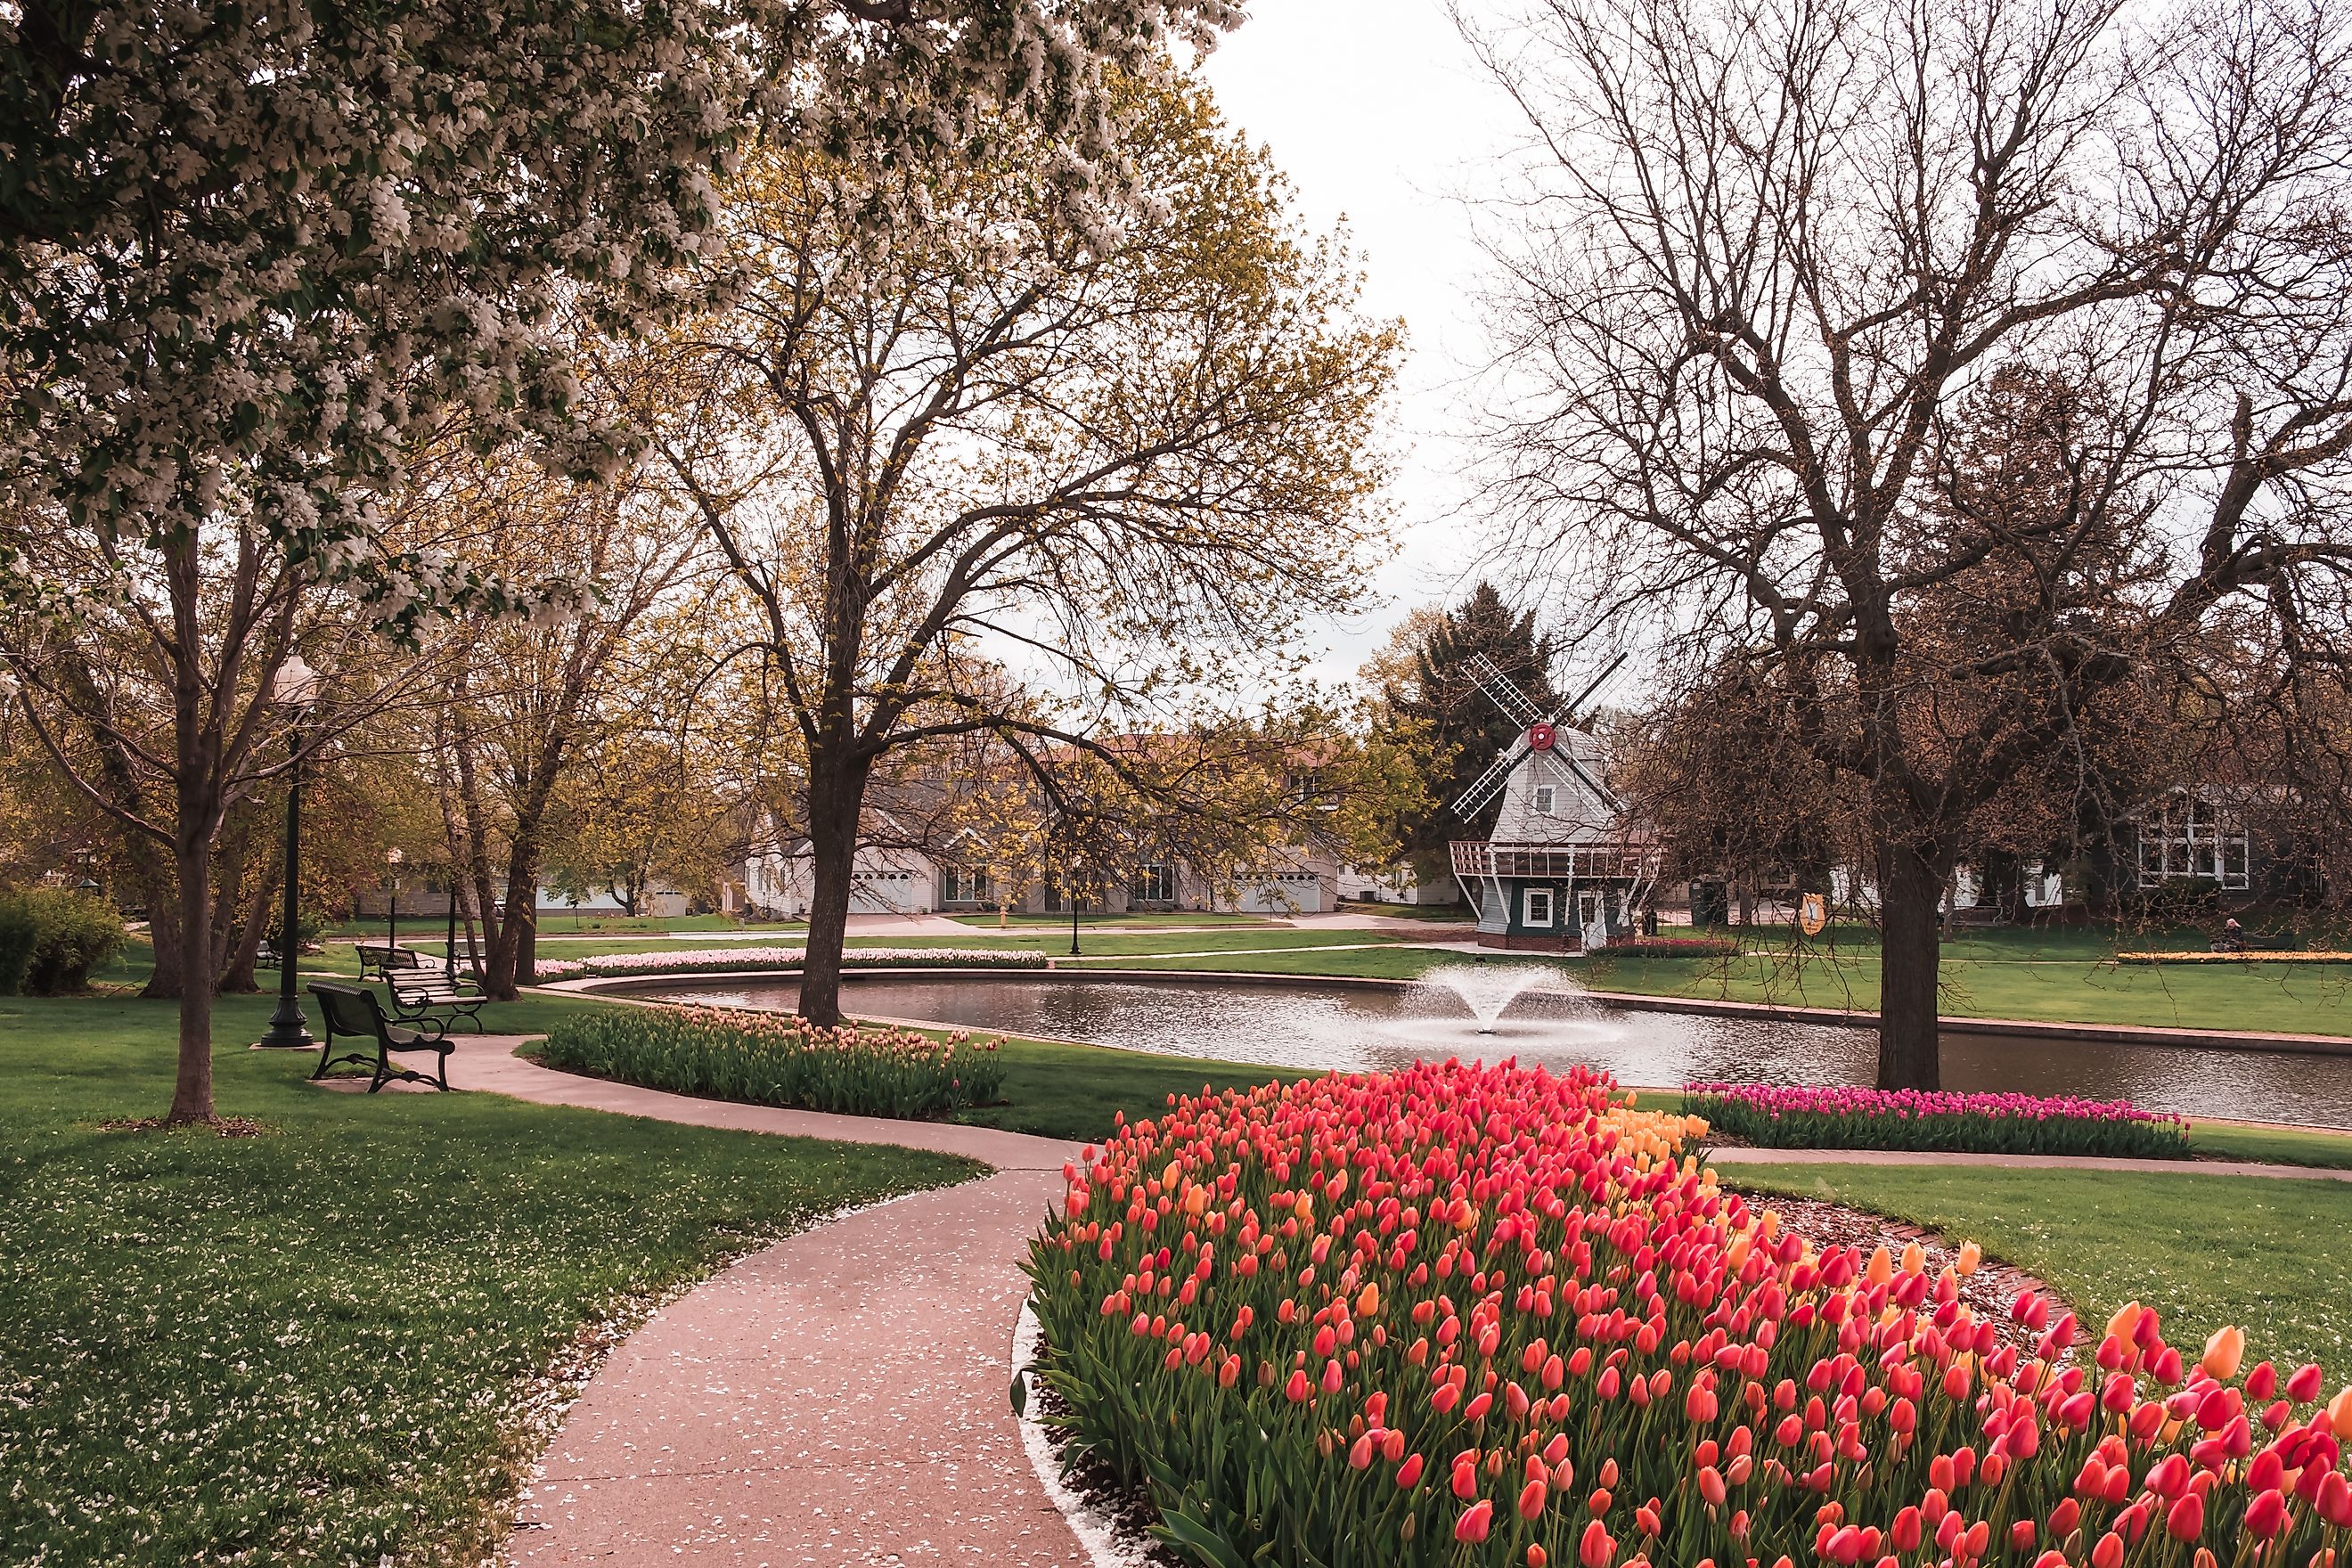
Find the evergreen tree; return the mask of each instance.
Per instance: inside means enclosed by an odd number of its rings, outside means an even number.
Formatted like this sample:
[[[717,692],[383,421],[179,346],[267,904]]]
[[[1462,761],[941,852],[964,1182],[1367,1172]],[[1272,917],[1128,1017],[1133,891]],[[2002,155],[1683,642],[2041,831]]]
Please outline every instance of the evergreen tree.
[[[1454,816],[1451,805],[1518,736],[1521,727],[1480,689],[1468,666],[1482,652],[1540,707],[1549,710],[1557,700],[1549,683],[1553,647],[1536,634],[1534,612],[1514,613],[1493,584],[1481,579],[1460,606],[1447,610],[1415,650],[1404,689],[1391,689],[1383,693],[1391,710],[1428,724],[1437,768],[1431,780],[1426,806],[1405,821],[1405,847],[1418,875],[1426,882],[1450,875],[1447,846],[1451,840],[1484,838],[1490,834],[1500,808],[1499,795],[1469,821]]]

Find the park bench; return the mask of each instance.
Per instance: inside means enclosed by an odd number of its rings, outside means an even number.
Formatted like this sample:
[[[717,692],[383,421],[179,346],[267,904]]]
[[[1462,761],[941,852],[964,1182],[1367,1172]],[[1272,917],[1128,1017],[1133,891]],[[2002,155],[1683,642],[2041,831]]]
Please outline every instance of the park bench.
[[[373,1067],[373,1077],[368,1092],[375,1093],[388,1081],[433,1082],[445,1091],[450,1088],[446,1077],[446,1058],[454,1047],[444,1037],[429,1037],[417,1030],[398,1026],[386,1016],[374,992],[364,987],[317,981],[308,988],[321,1008],[325,1029],[320,1060],[311,1079],[324,1079],[331,1068],[347,1063]],[[436,1069],[432,1075],[397,1065],[390,1058],[394,1051],[430,1051],[436,1053]],[[335,1056],[335,1047],[339,1036],[364,1042],[363,1047]]]
[[[446,968],[429,962],[429,955],[407,947],[363,943],[356,945],[362,982],[373,974],[383,979],[392,1004],[394,1022],[428,1026],[437,1035],[446,1036],[460,1017],[480,1031],[479,1012],[488,999],[472,979],[447,974]]]
[[[372,977],[390,978],[394,972],[419,971],[424,967],[425,955],[414,949],[384,943],[357,943],[354,948],[360,963],[360,977],[363,982]]]
[[[385,974],[386,989],[393,1002],[396,1021],[404,1024],[431,1026],[438,1035],[446,1036],[461,1017],[480,1033],[482,1026],[478,1013],[489,999],[472,980],[462,977],[452,979],[440,971],[397,971]]]

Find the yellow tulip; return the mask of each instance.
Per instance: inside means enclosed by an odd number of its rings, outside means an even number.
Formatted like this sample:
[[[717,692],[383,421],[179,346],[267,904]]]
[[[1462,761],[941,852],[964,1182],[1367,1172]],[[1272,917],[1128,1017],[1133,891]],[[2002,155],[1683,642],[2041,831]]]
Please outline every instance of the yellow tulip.
[[[2347,1386],[2336,1394],[2326,1408],[2332,1431],[2340,1439],[2352,1440],[2352,1386]]]
[[[2233,1326],[2224,1326],[2214,1332],[2207,1342],[2200,1363],[2204,1371],[2218,1380],[2227,1381],[2235,1375],[2242,1360],[2245,1347],[2244,1331]]]
[[[1982,1256],[1980,1247],[1973,1241],[1967,1241],[1960,1247],[1956,1266],[1957,1273],[1964,1277],[1972,1275],[1980,1264]]]

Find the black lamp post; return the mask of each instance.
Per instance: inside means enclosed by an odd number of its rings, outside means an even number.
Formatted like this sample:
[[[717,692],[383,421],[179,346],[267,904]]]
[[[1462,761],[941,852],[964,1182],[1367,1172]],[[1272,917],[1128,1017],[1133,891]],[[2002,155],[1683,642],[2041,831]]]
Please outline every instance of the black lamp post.
[[[289,778],[287,805],[282,928],[278,946],[280,983],[278,1002],[259,1045],[266,1047],[309,1048],[315,1045],[298,994],[299,860],[300,857],[300,780],[302,724],[318,695],[321,678],[298,655],[289,655],[273,678],[270,698],[289,711]]]
[[[403,850],[396,846],[386,850],[384,858],[388,868],[387,931],[388,946],[397,950],[397,906],[399,869],[404,858]]]

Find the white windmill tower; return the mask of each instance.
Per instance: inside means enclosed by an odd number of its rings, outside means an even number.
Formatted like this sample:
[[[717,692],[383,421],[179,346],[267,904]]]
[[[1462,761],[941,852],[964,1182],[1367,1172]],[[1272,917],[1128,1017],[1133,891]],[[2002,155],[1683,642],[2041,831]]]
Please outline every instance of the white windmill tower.
[[[1478,914],[1479,941],[1487,945],[1579,951],[1594,949],[1630,931],[1634,910],[1654,879],[1654,855],[1629,833],[1622,805],[1604,783],[1601,745],[1577,724],[1577,711],[1624,662],[1622,654],[1574,700],[1546,711],[1483,653],[1474,657],[1467,667],[1479,689],[1522,729],[1513,744],[1452,804],[1456,816],[1472,821],[1499,792],[1503,801],[1491,838],[1450,845],[1454,875]]]

